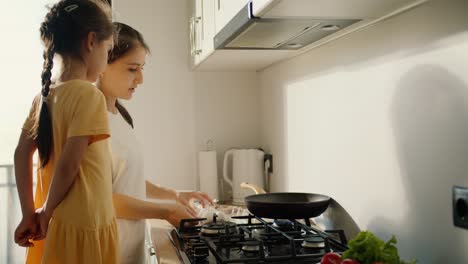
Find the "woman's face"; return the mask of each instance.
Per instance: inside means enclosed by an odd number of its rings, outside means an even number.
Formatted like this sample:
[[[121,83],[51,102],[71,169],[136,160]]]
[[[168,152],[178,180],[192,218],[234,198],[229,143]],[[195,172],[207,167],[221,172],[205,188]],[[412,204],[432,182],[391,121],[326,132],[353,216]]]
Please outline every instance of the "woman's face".
[[[145,49],[141,46],[137,46],[107,66],[99,81],[99,85],[104,95],[126,100],[131,99],[133,94],[139,84],[143,83],[143,66],[144,66],[147,53]]]

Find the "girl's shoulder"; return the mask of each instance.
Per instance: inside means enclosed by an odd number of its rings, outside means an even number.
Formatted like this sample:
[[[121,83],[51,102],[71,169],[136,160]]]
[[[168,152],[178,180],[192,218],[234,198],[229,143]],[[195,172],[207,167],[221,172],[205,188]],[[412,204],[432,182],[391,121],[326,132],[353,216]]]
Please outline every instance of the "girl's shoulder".
[[[104,97],[104,96],[100,90],[93,84],[87,81],[83,80],[71,80],[60,84],[55,88],[64,92],[69,96],[80,97]]]

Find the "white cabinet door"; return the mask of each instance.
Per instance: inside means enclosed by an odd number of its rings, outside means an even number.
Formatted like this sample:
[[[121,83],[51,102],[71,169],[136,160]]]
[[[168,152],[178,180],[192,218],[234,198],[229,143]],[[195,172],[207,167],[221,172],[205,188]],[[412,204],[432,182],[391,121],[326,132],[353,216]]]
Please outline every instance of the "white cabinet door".
[[[215,0],[192,0],[192,8],[193,8],[189,23],[190,23],[190,40],[192,61],[193,65],[197,65],[213,52],[214,49],[213,44],[214,33],[215,27],[214,8]]]
[[[214,51],[214,46],[215,24],[215,0],[202,0],[202,24],[201,22],[202,30],[201,36],[202,40],[201,60],[204,60],[208,56]]]
[[[216,25],[215,29],[217,34],[239,11],[251,0],[215,0],[215,21]]]

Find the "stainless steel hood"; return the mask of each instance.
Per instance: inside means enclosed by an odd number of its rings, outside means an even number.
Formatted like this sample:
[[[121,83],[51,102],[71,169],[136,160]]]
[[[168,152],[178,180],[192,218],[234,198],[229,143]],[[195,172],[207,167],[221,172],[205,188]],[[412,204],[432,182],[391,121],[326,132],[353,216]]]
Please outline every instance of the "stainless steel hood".
[[[282,50],[296,50],[306,46],[316,41],[334,33],[355,23],[361,21],[361,19],[347,19],[291,18],[259,18],[252,15],[252,2],[250,2],[223,28],[219,32],[214,39],[214,45],[215,49],[243,49]]]

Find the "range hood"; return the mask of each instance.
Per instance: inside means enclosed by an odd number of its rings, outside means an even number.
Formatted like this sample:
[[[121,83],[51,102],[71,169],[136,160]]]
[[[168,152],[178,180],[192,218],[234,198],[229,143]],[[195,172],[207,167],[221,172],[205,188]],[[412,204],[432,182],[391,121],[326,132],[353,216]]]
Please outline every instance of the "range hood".
[[[252,2],[249,2],[246,6],[241,9],[226,26],[221,29],[214,39],[214,49],[235,49],[258,50],[297,50],[362,20],[362,19],[298,18],[263,18],[255,17],[252,12]]]

